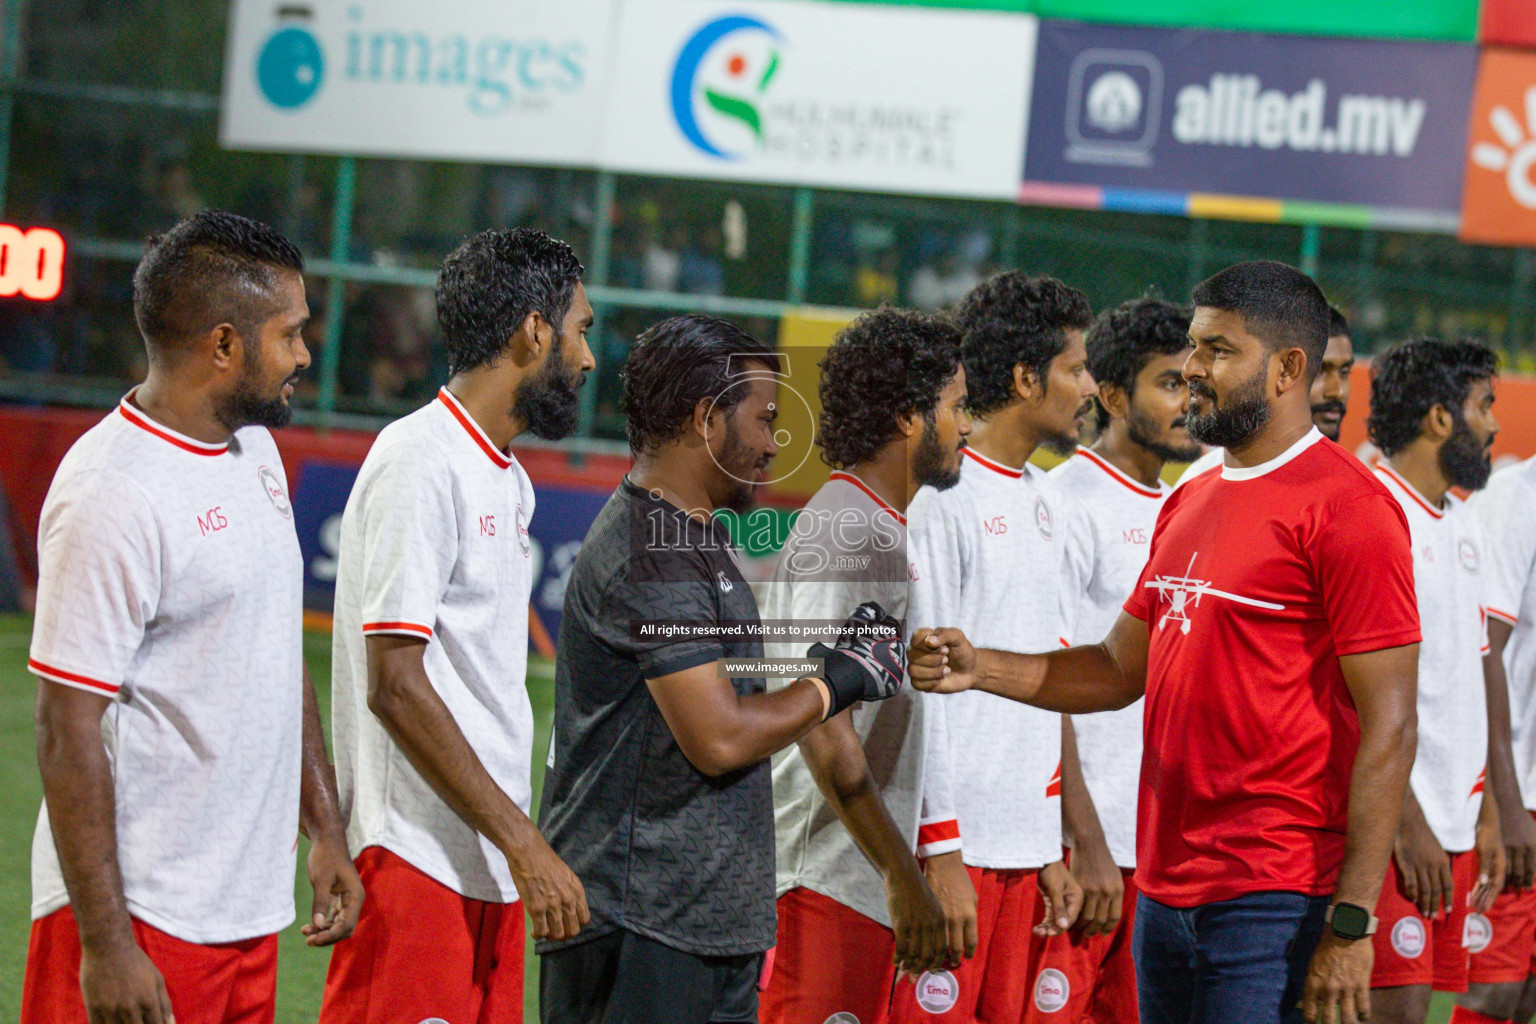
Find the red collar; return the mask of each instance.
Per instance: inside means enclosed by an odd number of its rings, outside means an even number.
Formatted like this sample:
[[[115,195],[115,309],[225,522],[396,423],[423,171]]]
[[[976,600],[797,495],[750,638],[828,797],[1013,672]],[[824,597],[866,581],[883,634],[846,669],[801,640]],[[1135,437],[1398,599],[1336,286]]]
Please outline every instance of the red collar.
[[[1021,479],[1025,472],[1021,469],[1013,469],[979,454],[972,448],[968,446],[961,449],[962,453],[973,459],[983,466],[993,471],[1014,479]]]
[[[883,499],[869,486],[856,476],[845,471],[834,471],[829,476],[829,480],[838,480],[849,484],[857,488],[872,500],[881,508],[888,512],[902,525],[906,525],[906,518]]]
[[[218,456],[228,451],[229,446],[228,442],[212,444],[201,442],[171,430],[157,423],[132,404],[131,400],[139,387],[135,387],[120,402],[118,411],[126,420],[143,430],[181,449],[200,456]]]
[[[501,469],[508,469],[512,464],[512,460],[509,456],[497,449],[484,432],[446,387],[441,387],[437,397],[486,455]]]
[[[1107,460],[1085,447],[1079,446],[1076,454],[1083,457],[1106,472],[1113,479],[1134,492],[1142,496],[1152,498],[1162,498],[1163,492],[1159,490],[1151,489],[1130,477]]]

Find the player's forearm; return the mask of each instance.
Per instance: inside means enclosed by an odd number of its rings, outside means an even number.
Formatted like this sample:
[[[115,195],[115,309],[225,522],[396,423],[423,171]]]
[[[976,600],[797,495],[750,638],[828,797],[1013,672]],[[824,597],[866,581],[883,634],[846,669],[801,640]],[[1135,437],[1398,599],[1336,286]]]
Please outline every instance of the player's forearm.
[[[345,826],[340,814],[336,779],[325,745],[324,735],[312,679],[306,665],[303,671],[303,719],[300,813],[300,830],[313,842],[337,842],[345,850]]]
[[[1125,675],[1104,644],[1096,644],[1033,655],[991,650],[978,650],[975,688],[1047,710],[1070,714],[1080,714],[1119,709],[1132,703],[1141,695],[1134,684]]]
[[[1362,721],[1360,742],[1352,772],[1344,859],[1336,890],[1336,900],[1374,910],[1404,813],[1423,815],[1408,791],[1408,781],[1416,750],[1416,716],[1410,707],[1408,713],[1385,721]]]
[[[724,714],[709,724],[709,734],[684,747],[685,756],[706,775],[717,776],[751,766],[796,742],[821,723],[827,707],[825,683],[801,678],[780,690],[738,697],[723,708]]]
[[[1488,725],[1488,756],[1486,785],[1503,810],[1514,815],[1525,808],[1512,753],[1511,718],[1507,677],[1503,659],[1504,650],[1512,633],[1512,627],[1504,621],[1490,617],[1488,627],[1490,650],[1483,663]]]
[[[869,768],[862,745],[847,714],[840,714],[806,734],[799,742],[800,749],[824,798],[873,865],[887,878],[897,874],[908,874],[915,882],[920,876],[916,859],[908,843],[904,841],[883,800]]]
[[[453,811],[505,853],[510,853],[529,840],[533,825],[512,799],[498,786],[464,736],[448,708],[418,665],[419,678],[414,678],[410,666],[393,672],[380,670],[382,678],[370,688],[369,707],[424,780]]]
[[[1063,716],[1062,731],[1061,782],[1062,790],[1062,821],[1064,834],[1076,846],[1104,842],[1103,829],[1091,796],[1083,776],[1075,734],[1070,716]]]
[[[40,692],[36,717],[37,755],[52,834],[83,949],[90,951],[107,950],[133,943],[132,925],[124,894],[117,854],[114,785],[110,763],[102,740],[100,718],[105,702],[97,699],[96,709],[60,706],[78,702],[79,695],[44,692]],[[43,682],[42,687],[60,689],[55,683]]]

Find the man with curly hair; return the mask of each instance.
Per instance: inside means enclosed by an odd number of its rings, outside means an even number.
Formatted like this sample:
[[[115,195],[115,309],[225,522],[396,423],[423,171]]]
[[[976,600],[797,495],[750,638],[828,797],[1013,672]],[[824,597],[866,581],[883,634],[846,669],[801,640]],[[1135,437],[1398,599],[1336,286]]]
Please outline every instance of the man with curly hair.
[[[1182,370],[1191,392],[1187,426],[1192,438],[1226,448],[1224,465],[1176,490],[1162,505],[1146,566],[1104,641],[1041,654],[977,649],[960,629],[919,630],[912,639],[911,678],[924,691],[961,693],[973,690],[1068,714],[1115,710],[1146,696],[1137,832],[1137,906],[1133,943],[1141,1024],[1289,1024],[1369,1018],[1373,920],[1414,755],[1419,629],[1408,528],[1401,508],[1372,472],[1317,431],[1307,395],[1326,343],[1329,307],[1314,281],[1283,263],[1256,261],[1231,266],[1196,287],[1189,336],[1195,345]]]
[[[1068,520],[1066,538],[1067,581],[1063,588],[1064,617],[1076,616],[1073,643],[1094,643],[1106,637],[1144,566],[1157,516],[1171,488],[1159,478],[1166,463],[1187,461],[1200,451],[1186,429],[1189,393],[1181,372],[1188,350],[1189,308],[1143,297],[1102,313],[1087,335],[1088,366],[1100,388],[1096,412],[1099,440],[1050,472],[1052,481],[1071,494],[1082,513]],[[1064,719],[1061,796],[1063,824],[1071,850],[1070,870],[1084,889],[1084,909],[1072,933],[1048,939],[1036,983],[1061,1018],[1077,1024],[1134,1024],[1139,1017],[1131,945],[1135,903],[1134,873],[1138,782],[1142,748],[1142,702],[1120,710]]]
[[[923,488],[910,509],[909,557],[914,567],[909,619],[914,628],[959,621],[1008,651],[1041,651],[1060,645],[1072,628],[1062,620],[1060,602],[1068,498],[1028,459],[1041,444],[1065,456],[1073,451],[1097,388],[1087,366],[1084,332],[1092,325],[1092,311],[1084,294],[1053,279],[1010,271],[992,277],[973,290],[957,310],[969,404],[978,421],[964,453],[959,484],[950,489]],[[950,789],[963,842],[962,858],[978,897],[976,956],[952,970],[929,972],[913,986],[898,986],[893,1015],[904,1021],[1018,1022],[1025,1014],[1042,937],[1070,928],[1081,904],[1081,891],[1062,862],[1060,787],[1061,717],[978,693],[932,702],[931,728],[940,734],[933,750],[948,749],[949,759],[926,773]]]
[[[975,899],[961,860],[950,794],[925,783],[925,767],[933,755],[925,741],[925,707],[936,699],[907,690],[877,705],[858,705],[820,725],[775,757],[774,781],[777,842],[778,939],[773,973],[763,997],[764,1024],[819,1022],[850,1014],[863,1024],[885,1021],[896,970],[917,974],[957,963],[975,943]],[[970,429],[958,330],[945,320],[922,313],[886,308],[862,315],[841,332],[821,363],[819,441],[831,478],[799,512],[763,602],[765,618],[809,623],[840,620],[847,608],[874,599],[899,619],[906,616],[909,569],[905,542],[906,508],[921,486],[947,489],[959,480],[961,448]],[[799,653],[788,645],[769,644],[767,653],[788,657]]]
[[[744,332],[713,316],[689,315],[662,321],[637,338],[625,368],[624,399],[634,466],[593,523],[569,577],[557,654],[555,716],[540,818],[554,851],[575,869],[585,889],[592,922],[577,934],[541,941],[541,1018],[544,1024],[588,1024],[593,1021],[745,1024],[758,1020],[758,992],[775,938],[773,812],[769,757],[858,701],[891,698],[904,680],[905,658],[897,623],[872,602],[836,612],[845,630],[834,648],[820,642],[795,653],[821,662],[820,672],[767,693],[758,607],[715,509],[748,509],[774,455],[779,355]]]
[[[1389,870],[1378,902],[1372,989],[1373,1019],[1388,1024],[1424,1024],[1433,990],[1462,993],[1468,989],[1470,960],[1466,939],[1478,931],[1504,882],[1505,862],[1498,804],[1484,774],[1490,760],[1488,702],[1503,688],[1485,677],[1487,644],[1486,611],[1491,561],[1480,523],[1451,489],[1480,490],[1491,474],[1491,449],[1498,427],[1492,411],[1498,356],[1482,343],[1419,338],[1400,345],[1374,360],[1368,426],[1371,439],[1385,454],[1374,470],[1407,516],[1412,538],[1414,573],[1423,637],[1419,652],[1418,695],[1419,742]]]

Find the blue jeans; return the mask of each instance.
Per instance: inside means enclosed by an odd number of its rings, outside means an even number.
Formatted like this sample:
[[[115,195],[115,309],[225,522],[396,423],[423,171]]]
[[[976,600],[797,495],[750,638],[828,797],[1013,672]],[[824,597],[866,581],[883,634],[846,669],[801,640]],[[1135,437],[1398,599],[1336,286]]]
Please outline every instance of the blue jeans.
[[[1169,907],[1138,893],[1133,942],[1138,987],[1141,1024],[1298,1024],[1302,1019],[1298,1006],[1312,953],[1322,935],[1328,898],[1281,892],[1265,892],[1187,909]]]

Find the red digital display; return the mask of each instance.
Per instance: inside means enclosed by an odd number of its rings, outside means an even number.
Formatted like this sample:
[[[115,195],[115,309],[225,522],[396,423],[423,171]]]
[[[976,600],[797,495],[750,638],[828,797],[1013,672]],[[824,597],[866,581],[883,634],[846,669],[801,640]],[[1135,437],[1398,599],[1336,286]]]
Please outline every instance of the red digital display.
[[[19,295],[33,300],[46,301],[56,298],[62,290],[65,244],[58,232],[47,228],[22,229],[12,225],[0,224],[0,298]]]

